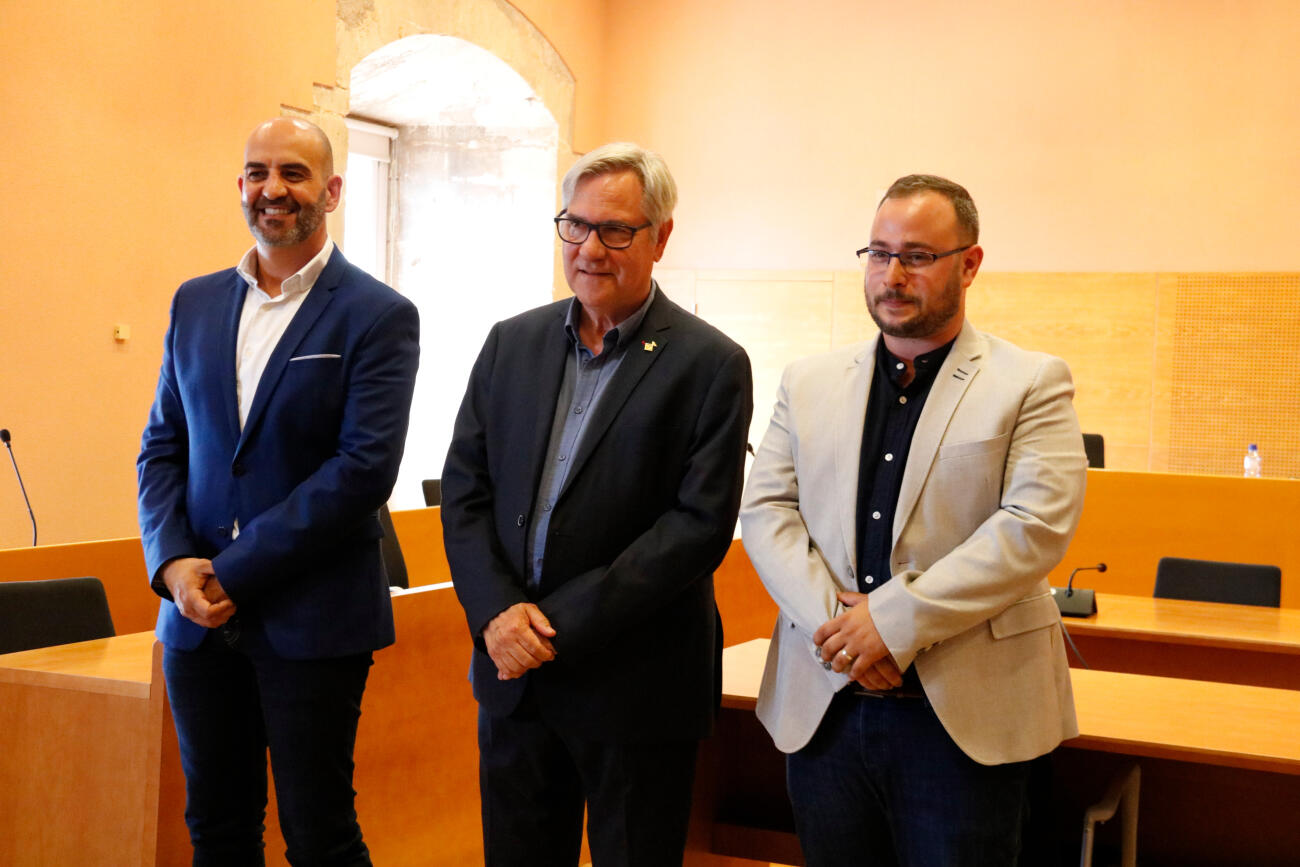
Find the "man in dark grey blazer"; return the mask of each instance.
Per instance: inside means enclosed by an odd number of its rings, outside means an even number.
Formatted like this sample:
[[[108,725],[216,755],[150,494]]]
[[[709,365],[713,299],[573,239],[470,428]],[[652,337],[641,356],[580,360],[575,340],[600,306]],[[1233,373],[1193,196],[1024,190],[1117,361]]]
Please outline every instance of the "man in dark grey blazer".
[[[594,865],[677,865],[682,859],[698,740],[709,733],[719,694],[721,635],[711,576],[731,542],[738,506],[752,398],[750,362],[741,347],[666,298],[651,277],[671,233],[676,187],[661,157],[631,144],[605,145],[580,159],[563,179],[564,208],[556,219],[567,280],[576,297],[527,312],[494,326],[472,371],[442,477],[445,548],[474,643],[471,672],[479,713],[480,770],[486,862],[490,865],[577,864],[585,803]]]

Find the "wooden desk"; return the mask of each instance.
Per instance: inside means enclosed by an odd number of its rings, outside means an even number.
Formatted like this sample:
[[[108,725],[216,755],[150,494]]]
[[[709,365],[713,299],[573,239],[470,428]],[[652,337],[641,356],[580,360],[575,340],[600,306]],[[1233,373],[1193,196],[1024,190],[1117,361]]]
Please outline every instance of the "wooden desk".
[[[1065,625],[1089,666],[1095,669],[1300,690],[1300,609],[1280,609],[1100,593],[1096,594],[1098,613],[1088,618],[1064,618]],[[1071,653],[1071,665],[1080,664]]]
[[[1078,843],[1077,809],[1099,797],[1111,773],[1137,757],[1143,769],[1139,852],[1145,864],[1293,864],[1300,840],[1293,814],[1300,805],[1300,692],[1286,690],[1102,671],[1072,670],[1081,734],[1056,753],[1059,836],[1065,846]],[[716,735],[707,742],[701,762],[689,865],[739,864],[735,857],[801,864],[785,793],[783,760],[753,715],[768,641],[759,638],[724,651],[723,708]]]
[[[184,798],[173,734],[170,740],[171,754],[165,759],[164,725],[170,731],[161,678],[161,652],[155,652],[153,633],[142,633],[0,656],[0,728],[5,734],[5,748],[0,751],[0,863],[11,865],[90,864],[130,867],[156,864],[159,845],[185,841],[183,826],[175,833],[159,835],[160,804],[169,804],[173,816],[179,820]]]
[[[21,867],[92,864],[98,867],[181,867],[190,863],[188,836],[183,823],[184,783],[161,675],[161,648],[149,632],[0,656],[0,729],[5,735],[0,754],[0,866]],[[476,709],[466,677],[470,644],[461,609],[450,589],[421,588],[393,598],[399,643],[377,653],[366,690],[355,758],[358,815],[375,863],[392,867],[471,864],[482,860],[477,782]],[[286,864],[273,801],[267,808],[267,864]]]

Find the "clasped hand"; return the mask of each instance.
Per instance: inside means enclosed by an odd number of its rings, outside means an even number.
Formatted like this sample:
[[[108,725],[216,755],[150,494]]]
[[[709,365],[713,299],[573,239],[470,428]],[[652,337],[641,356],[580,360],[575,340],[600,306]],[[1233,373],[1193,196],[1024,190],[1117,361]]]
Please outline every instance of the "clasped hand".
[[[550,640],[557,634],[536,604],[525,602],[516,604],[498,614],[483,631],[483,638],[489,655],[498,669],[498,679],[503,681],[520,677],[527,672],[555,658],[556,652]]]
[[[840,592],[837,597],[847,610],[823,624],[814,632],[813,641],[820,650],[822,660],[830,665],[834,671],[847,674],[850,678],[864,687],[875,690],[887,690],[901,685],[902,677],[875,625],[869,611],[867,594],[853,592]]]
[[[213,628],[223,625],[235,612],[237,608],[217,579],[210,560],[197,558],[177,558],[167,563],[163,568],[162,579],[182,616],[205,628]]]

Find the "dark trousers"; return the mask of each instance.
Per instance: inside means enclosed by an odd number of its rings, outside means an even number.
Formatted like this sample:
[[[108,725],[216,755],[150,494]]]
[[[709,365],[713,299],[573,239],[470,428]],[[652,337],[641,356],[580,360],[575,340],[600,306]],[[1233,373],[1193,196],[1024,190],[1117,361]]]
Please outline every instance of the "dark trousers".
[[[686,838],[698,741],[630,744],[595,742],[553,729],[540,719],[529,696],[509,717],[493,717],[479,710],[480,782],[486,867],[575,867],[579,862],[585,802],[588,820],[588,841],[594,867],[681,867]]]
[[[371,865],[355,814],[352,759],[363,691],[372,660],[371,653],[332,659],[288,660],[273,654],[260,630],[234,621],[208,635],[194,652],[165,648],[163,664],[168,695],[176,725],[187,789],[186,820],[193,844],[195,867],[240,867],[264,865],[263,823],[267,801],[267,750],[271,757],[281,829],[287,844],[287,859],[296,867]]]
[[[1020,862],[1029,802],[1031,772],[1039,760],[985,767],[969,758],[953,742],[924,698],[865,697],[849,686],[835,697],[815,736],[805,748],[787,757],[787,781],[800,841],[808,867],[850,867],[882,865],[905,867],[1012,867]]]

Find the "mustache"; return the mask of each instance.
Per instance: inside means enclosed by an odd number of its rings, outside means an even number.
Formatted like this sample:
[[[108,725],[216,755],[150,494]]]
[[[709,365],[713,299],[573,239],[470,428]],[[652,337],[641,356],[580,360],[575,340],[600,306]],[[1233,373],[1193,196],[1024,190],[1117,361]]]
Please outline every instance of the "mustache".
[[[876,297],[876,301],[899,301],[910,302],[915,300],[915,298],[902,292],[890,290]]]
[[[270,199],[262,196],[251,205],[255,208],[280,207],[285,207],[297,210],[297,205],[291,198],[287,196],[277,199]]]

